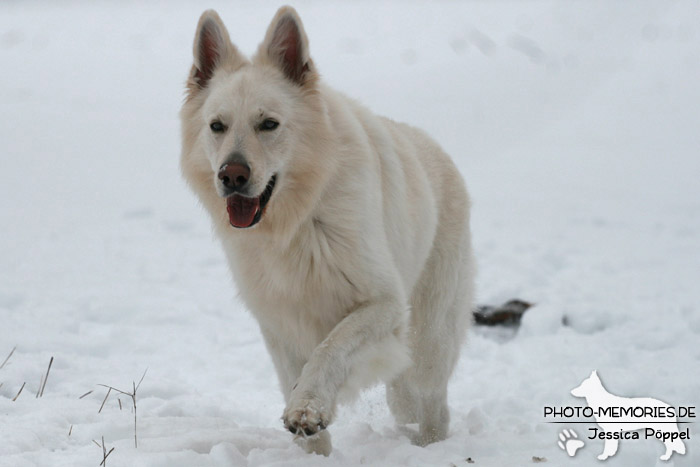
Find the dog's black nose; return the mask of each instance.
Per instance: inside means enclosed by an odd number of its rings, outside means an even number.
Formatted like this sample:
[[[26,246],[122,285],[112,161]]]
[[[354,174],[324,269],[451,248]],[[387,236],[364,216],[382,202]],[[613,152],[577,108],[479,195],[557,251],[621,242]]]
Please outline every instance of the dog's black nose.
[[[248,165],[240,163],[223,164],[218,173],[218,177],[226,188],[236,191],[242,189],[247,183],[250,177],[250,169]]]

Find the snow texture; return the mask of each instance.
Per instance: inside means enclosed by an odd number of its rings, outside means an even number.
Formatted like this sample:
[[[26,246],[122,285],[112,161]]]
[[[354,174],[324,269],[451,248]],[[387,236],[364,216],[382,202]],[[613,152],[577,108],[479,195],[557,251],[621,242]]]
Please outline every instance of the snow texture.
[[[473,196],[473,231],[479,266],[478,302],[496,304],[515,297],[534,302],[518,332],[473,329],[450,386],[451,428],[449,439],[425,448],[414,447],[387,411],[383,386],[366,391],[356,404],[341,409],[332,429],[334,451],[329,459],[304,453],[281,426],[283,400],[255,321],[240,303],[207,218],[179,175],[179,112],[197,19],[204,7],[216,7],[242,52],[253,53],[278,5],[258,2],[0,2],[0,225],[0,360],[18,347],[0,373],[0,466],[98,466],[103,452],[91,441],[105,439],[108,466],[369,465],[398,466],[465,466],[524,466],[543,456],[550,465],[595,465],[604,441],[585,439],[586,426],[575,425],[586,445],[571,459],[556,445],[562,425],[543,423],[544,405],[584,405],[568,393],[596,368],[612,394],[654,397],[674,405],[700,405],[700,187],[700,9],[697,2],[393,2],[297,2],[310,40],[312,56],[326,81],[384,115],[425,128],[455,158]],[[663,444],[654,440],[623,441],[610,466],[700,465],[700,425],[691,423],[687,454],[660,463]],[[148,368],[137,394],[139,447],[135,450],[131,399],[113,391],[99,414],[107,384],[128,392]],[[52,355],[54,359],[42,399],[34,397]]]

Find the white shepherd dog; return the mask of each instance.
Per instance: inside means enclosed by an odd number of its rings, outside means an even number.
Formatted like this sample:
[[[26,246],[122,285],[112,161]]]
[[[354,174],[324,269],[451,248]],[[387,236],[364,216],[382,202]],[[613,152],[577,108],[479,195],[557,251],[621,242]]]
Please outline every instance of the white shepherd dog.
[[[256,318],[275,366],[286,403],[283,424],[307,450],[328,455],[332,449],[327,427],[332,423],[338,402],[353,397],[364,387],[382,380],[387,383],[388,404],[399,423],[419,423],[415,443],[422,445],[446,438],[448,430],[447,384],[471,319],[474,271],[469,226],[469,198],[462,179],[449,157],[423,131],[372,114],[364,107],[321,83],[300,18],[292,7],[283,7],[277,12],[256,55],[250,60],[238,51],[218,15],[209,9],[201,15],[194,40],[194,61],[187,83],[187,97],[182,109],[182,171],[189,184],[211,216],[242,298]]]

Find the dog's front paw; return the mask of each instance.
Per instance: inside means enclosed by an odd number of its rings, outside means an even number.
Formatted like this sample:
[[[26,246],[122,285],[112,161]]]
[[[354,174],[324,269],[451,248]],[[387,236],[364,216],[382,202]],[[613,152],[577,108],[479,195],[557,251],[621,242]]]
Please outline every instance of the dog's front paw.
[[[285,410],[282,418],[285,426],[291,433],[306,437],[312,436],[325,429],[331,421],[331,408],[316,397],[310,396],[305,397],[292,397]]]

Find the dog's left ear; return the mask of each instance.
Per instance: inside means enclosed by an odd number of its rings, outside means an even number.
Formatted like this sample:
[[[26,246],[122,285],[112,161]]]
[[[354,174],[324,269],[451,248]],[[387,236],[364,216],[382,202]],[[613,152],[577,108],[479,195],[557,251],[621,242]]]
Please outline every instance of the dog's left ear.
[[[284,6],[279,9],[268,28],[265,38],[258,51],[258,56],[269,61],[280,68],[288,79],[302,87],[313,82],[317,75],[313,64],[310,58],[308,40],[301,21],[296,11],[291,6]]]

